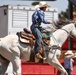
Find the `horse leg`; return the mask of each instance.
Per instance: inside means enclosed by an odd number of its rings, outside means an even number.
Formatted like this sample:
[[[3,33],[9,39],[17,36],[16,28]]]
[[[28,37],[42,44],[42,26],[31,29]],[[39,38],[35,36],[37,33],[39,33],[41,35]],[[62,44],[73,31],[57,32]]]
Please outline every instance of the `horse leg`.
[[[55,54],[54,56],[54,54],[50,52],[48,56],[48,62],[51,66],[52,65],[56,68],[61,72],[61,75],[68,75],[66,71],[62,65],[61,65],[56,56]]]
[[[19,57],[17,57],[11,61],[13,66],[13,74],[16,75],[21,75],[21,61]]]
[[[9,61],[4,58],[0,55],[0,75],[4,75],[6,71],[9,64]]]

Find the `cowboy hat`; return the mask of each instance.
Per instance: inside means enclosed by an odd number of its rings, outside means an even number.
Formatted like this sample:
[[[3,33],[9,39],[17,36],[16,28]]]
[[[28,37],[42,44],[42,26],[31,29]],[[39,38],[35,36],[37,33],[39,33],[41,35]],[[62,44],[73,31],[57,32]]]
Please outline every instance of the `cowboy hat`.
[[[37,8],[41,8],[44,7],[48,8],[52,7],[45,2],[46,1],[40,1],[42,2],[38,2],[40,3],[34,7]]]
[[[74,53],[70,50],[69,50],[64,54],[67,55],[72,55]]]

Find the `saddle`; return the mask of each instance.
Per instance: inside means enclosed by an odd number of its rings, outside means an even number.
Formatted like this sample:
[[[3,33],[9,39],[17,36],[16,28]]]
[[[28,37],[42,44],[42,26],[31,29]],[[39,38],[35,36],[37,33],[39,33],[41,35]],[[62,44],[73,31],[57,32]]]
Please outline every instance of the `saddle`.
[[[35,38],[32,33],[28,30],[26,29],[22,29],[25,31],[18,32],[17,35],[19,36],[19,40],[20,42],[25,44],[32,45],[35,43]]]

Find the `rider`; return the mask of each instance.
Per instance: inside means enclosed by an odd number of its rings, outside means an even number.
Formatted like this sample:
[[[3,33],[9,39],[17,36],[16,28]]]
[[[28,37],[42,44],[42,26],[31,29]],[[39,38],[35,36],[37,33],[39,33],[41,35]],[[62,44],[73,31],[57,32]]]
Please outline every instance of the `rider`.
[[[44,59],[43,58],[41,55],[40,51],[40,47],[42,40],[41,32],[40,32],[39,28],[42,22],[45,24],[52,24],[52,23],[46,20],[45,21],[45,16],[44,12],[47,10],[45,9],[50,7],[51,6],[46,3],[47,2],[41,1],[38,6],[37,4],[36,7],[37,5],[40,10],[36,10],[33,14],[32,17],[32,21],[31,30],[36,39],[35,46],[35,56],[40,59]]]

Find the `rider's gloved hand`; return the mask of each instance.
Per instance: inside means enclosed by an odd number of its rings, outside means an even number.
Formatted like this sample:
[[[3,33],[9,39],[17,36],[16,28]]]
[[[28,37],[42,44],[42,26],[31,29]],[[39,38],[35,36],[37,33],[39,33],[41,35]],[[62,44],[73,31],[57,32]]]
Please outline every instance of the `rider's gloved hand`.
[[[53,24],[53,22],[50,22],[50,24]]]

